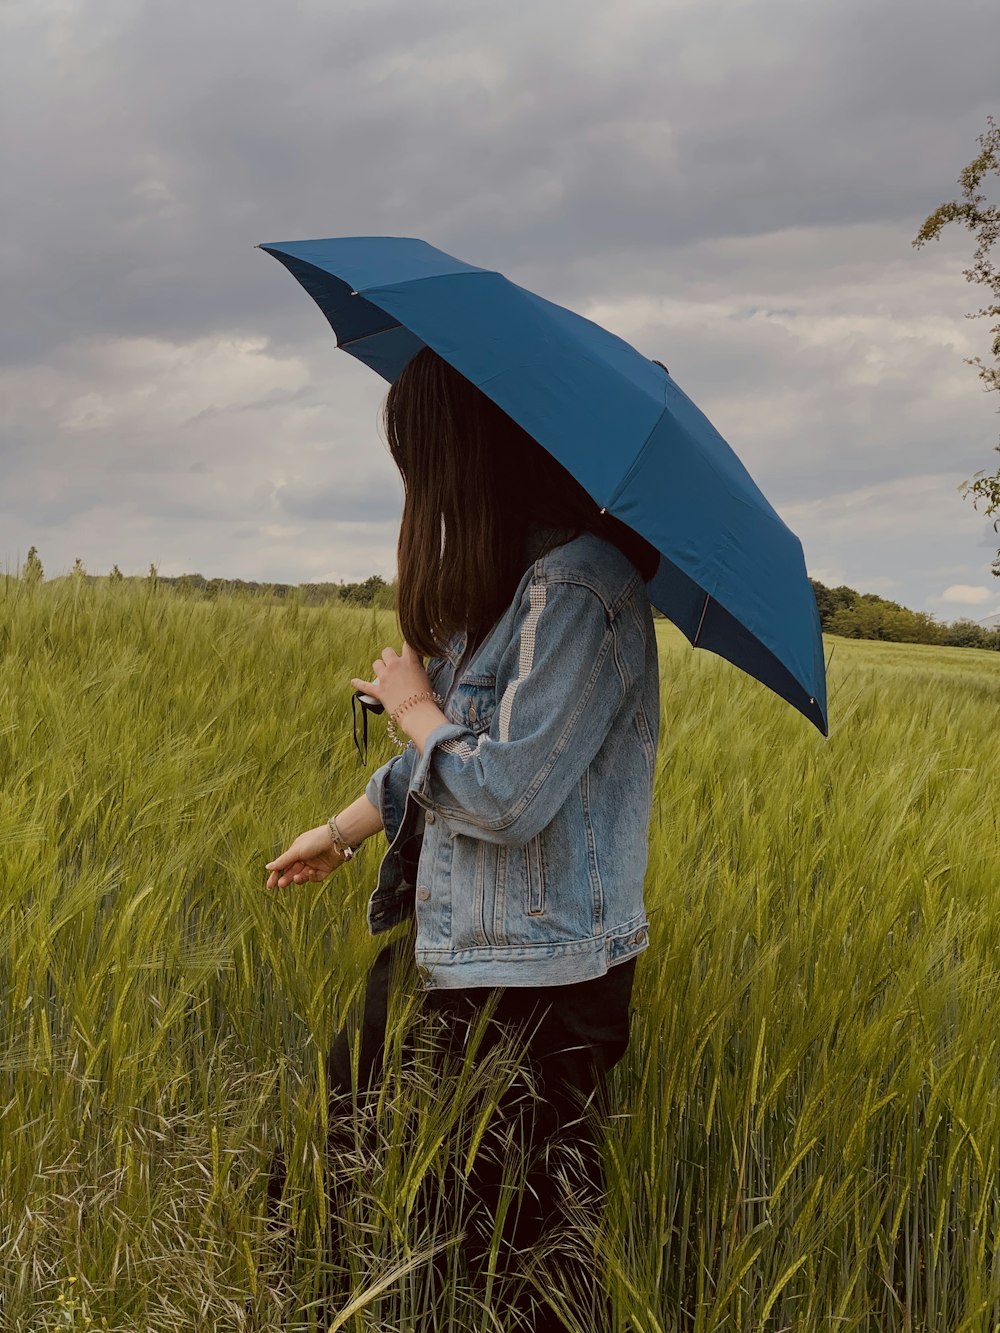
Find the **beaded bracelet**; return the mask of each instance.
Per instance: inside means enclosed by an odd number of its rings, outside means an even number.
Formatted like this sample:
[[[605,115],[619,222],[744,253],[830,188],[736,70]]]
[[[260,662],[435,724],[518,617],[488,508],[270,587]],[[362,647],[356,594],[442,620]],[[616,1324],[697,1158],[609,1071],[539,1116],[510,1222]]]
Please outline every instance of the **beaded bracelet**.
[[[327,822],[333,841],[334,846],[345,862],[352,859],[355,853],[355,848],[349,845],[343,838],[338,827],[335,815],[331,815]]]
[[[437,692],[423,691],[410,696],[391,713],[387,717],[386,722],[388,735],[394,744],[401,749],[405,748],[407,741],[399,737],[393,724],[398,720],[401,713],[410,706],[425,699],[430,699],[440,706],[444,703],[442,698]]]

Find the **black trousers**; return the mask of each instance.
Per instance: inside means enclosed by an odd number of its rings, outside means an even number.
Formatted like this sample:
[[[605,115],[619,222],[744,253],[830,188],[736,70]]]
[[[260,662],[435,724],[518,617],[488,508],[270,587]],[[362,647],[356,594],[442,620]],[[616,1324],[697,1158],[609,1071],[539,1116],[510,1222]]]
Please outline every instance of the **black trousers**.
[[[629,1012],[636,962],[633,957],[595,980],[550,987],[471,988],[417,992],[436,1055],[460,1058],[475,1024],[489,1011],[474,1051],[474,1062],[483,1061],[501,1040],[510,1040],[521,1056],[517,1072],[498,1105],[465,1184],[465,1206],[476,1205],[462,1245],[471,1279],[481,1286],[513,1143],[523,1155],[525,1185],[516,1208],[508,1208],[501,1226],[498,1266],[516,1270],[546,1241],[556,1237],[567,1213],[567,1190],[577,1206],[595,1208],[604,1186],[599,1151],[591,1133],[587,1105],[606,1105],[606,1077],[628,1048]],[[368,976],[360,1017],[337,1034],[327,1057],[331,1163],[336,1161],[337,1148],[352,1143],[356,1124],[351,1049],[353,1040],[358,1048],[357,1101],[376,1097],[383,1074],[390,992],[396,985],[416,989],[412,929],[382,949]],[[572,1288],[586,1291],[594,1333],[600,1333],[609,1321],[607,1307],[598,1292],[593,1260],[571,1259],[569,1250],[550,1256]],[[556,1329],[564,1327],[528,1283],[512,1301],[523,1323],[511,1320],[511,1327]]]

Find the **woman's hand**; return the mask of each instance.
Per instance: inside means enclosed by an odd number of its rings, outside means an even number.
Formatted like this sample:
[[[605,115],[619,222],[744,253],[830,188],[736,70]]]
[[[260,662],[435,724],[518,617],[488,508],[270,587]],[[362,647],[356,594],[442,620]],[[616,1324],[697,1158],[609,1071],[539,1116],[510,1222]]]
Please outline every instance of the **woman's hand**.
[[[365,681],[355,678],[351,682],[355,689],[371,695],[380,701],[390,716],[412,694],[433,690],[421,658],[405,641],[401,657],[391,646],[385,648],[381,657],[373,663],[374,681]]]
[[[372,683],[354,678],[351,682],[355,689],[371,695],[379,700],[390,717],[412,695],[426,692],[430,697],[407,708],[398,723],[414,743],[419,754],[423,754],[427,737],[435,728],[449,720],[433,700],[433,691],[430,680],[417,653],[404,641],[402,657],[389,646],[384,650],[381,658],[373,663],[375,679]]]
[[[270,872],[266,884],[266,888],[284,887],[293,882],[297,884],[312,882],[320,882],[345,862],[345,858],[335,849],[329,825],[324,824],[301,834],[293,842],[288,849],[265,867]]]
[[[266,888],[284,887],[289,883],[320,882],[347,860],[335,848],[328,822],[301,834],[284,853],[265,866],[269,873]],[[365,793],[336,815],[336,825],[341,836],[349,847],[356,848],[369,837],[383,829],[381,812]]]

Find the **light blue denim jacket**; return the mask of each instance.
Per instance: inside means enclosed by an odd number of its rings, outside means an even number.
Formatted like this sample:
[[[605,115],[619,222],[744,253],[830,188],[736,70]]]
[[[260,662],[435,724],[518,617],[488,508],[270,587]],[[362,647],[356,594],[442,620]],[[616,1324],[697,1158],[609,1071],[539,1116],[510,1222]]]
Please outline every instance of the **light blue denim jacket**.
[[[368,908],[368,928],[377,934],[416,912],[416,963],[425,988],[557,985],[594,978],[648,946],[648,925],[643,898],[659,718],[659,676],[652,614],[642,577],[617,547],[595,534],[586,533],[538,557],[525,572],[510,606],[466,665],[464,637],[453,638],[445,658],[430,659],[427,669],[450,721],[431,731],[421,757],[412,743],[373,774],[365,794],[380,811],[389,843]]]

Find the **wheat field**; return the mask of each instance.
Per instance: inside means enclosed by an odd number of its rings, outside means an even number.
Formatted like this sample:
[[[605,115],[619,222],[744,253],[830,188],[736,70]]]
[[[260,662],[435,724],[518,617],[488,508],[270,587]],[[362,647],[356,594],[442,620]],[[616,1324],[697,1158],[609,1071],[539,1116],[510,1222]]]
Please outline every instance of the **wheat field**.
[[[246,598],[193,599],[149,582],[26,581],[0,577],[0,1329],[41,1330],[440,1329],[510,1330],[500,1278],[483,1300],[465,1282],[456,1241],[464,1215],[433,1189],[448,1162],[460,1169],[476,1143],[478,1109],[510,1071],[501,1061],[480,1076],[458,1067],[446,1087],[391,1049],[377,1116],[379,1151],[348,1153],[337,1168],[352,1181],[347,1252],[330,1249],[322,1062],[329,1040],[351,1010],[380,942],[367,937],[363,908],[381,855],[375,841],[324,885],[267,893],[264,866],[292,837],[352,800],[390,750],[379,719],[366,768],[351,742],[350,679],[399,636],[392,614]],[[590,1255],[615,1308],[615,1331],[916,1330],[963,1333],[1000,1329],[1000,653],[828,640],[832,738],[824,740],[784,703],[660,623],[663,717],[647,892],[652,944],[638,964],[630,1050],[613,1075],[613,1107],[600,1123],[608,1191],[599,1214],[568,1217],[568,1240]],[[288,1234],[267,1230],[263,1198],[274,1144],[288,1153]],[[590,1332],[575,1291],[540,1279],[570,1329]],[[394,998],[394,1035],[420,1021],[405,989]],[[334,1284],[352,1296],[330,1308]]]

